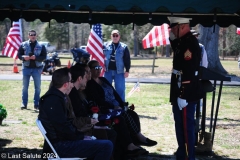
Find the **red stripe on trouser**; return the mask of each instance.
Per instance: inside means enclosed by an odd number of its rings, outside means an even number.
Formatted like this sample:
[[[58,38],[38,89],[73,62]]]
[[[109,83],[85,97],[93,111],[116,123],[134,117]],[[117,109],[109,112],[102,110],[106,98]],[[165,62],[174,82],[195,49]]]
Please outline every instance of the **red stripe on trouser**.
[[[183,110],[183,125],[184,129],[183,127],[184,131],[185,142],[186,152],[186,160],[187,160],[188,154],[188,148],[189,148],[188,144],[188,140],[187,127],[187,107],[184,107]]]

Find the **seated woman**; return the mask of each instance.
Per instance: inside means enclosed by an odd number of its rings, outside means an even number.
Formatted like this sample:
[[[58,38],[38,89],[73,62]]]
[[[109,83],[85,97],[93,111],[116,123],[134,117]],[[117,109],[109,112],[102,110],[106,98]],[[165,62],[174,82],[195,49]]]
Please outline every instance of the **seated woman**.
[[[86,127],[89,125],[93,127],[93,134],[97,131],[104,130],[107,134],[108,138],[116,138],[112,134],[114,133],[111,133],[117,131],[117,137],[121,137],[122,139],[121,143],[122,142],[126,145],[127,153],[128,156],[137,156],[139,155],[149,153],[144,149],[140,148],[134,145],[131,140],[130,136],[127,130],[127,126],[125,125],[124,120],[119,117],[119,119],[120,123],[114,126],[114,130],[110,129],[101,129],[101,127],[95,125],[98,121],[99,120],[90,117],[89,114],[89,107],[90,103],[89,102],[85,97],[83,91],[85,89],[87,80],[91,78],[90,70],[88,66],[83,64],[75,64],[79,66],[75,66],[71,67],[71,71],[73,83],[74,86],[71,91],[69,95],[72,105],[74,113],[72,113],[76,116],[75,123],[79,128],[85,128],[83,125],[85,120],[85,125]],[[80,74],[80,70],[84,67],[85,69],[85,74]],[[102,117],[98,117],[100,121],[100,119]],[[113,157],[117,157],[119,156],[115,156]]]
[[[98,61],[94,60],[88,62],[88,65],[91,70],[91,76],[92,78],[87,83],[86,91],[87,97],[93,100],[99,105],[100,109],[102,112],[106,112],[110,109],[117,109],[121,108],[124,109],[124,103],[116,91],[113,87],[107,80],[107,79],[103,77],[99,77],[101,72],[102,67],[100,66]],[[140,131],[140,124],[139,117],[136,112],[135,112],[131,110],[127,110],[127,112],[123,112],[122,115],[134,140],[135,140],[135,144],[149,146],[153,146],[157,144],[157,142],[149,139],[144,136]]]

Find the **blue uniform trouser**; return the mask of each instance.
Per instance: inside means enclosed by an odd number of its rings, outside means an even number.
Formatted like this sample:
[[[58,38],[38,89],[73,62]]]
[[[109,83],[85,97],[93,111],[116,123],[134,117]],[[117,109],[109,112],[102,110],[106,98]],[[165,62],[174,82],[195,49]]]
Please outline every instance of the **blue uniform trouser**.
[[[176,159],[179,160],[195,160],[195,122],[194,117],[195,111],[195,107],[197,103],[193,102],[190,102],[183,110],[179,110],[179,108],[177,104],[175,105],[173,105],[173,111],[175,123],[175,128],[176,136],[178,144],[178,148],[176,154]],[[187,151],[186,149],[187,147]]]
[[[104,73],[104,77],[108,80],[111,85],[114,79],[114,86],[117,92],[122,99],[124,103],[125,101],[125,80],[124,73],[120,73],[118,74],[116,70],[107,70],[109,71]]]
[[[111,141],[107,140],[78,140],[74,141],[66,141],[58,142],[54,144],[53,145],[56,151],[62,159],[63,158],[69,158],[73,157],[78,158],[76,157],[83,158],[91,158],[95,160],[110,160],[110,158],[112,154],[113,149],[113,145]]]

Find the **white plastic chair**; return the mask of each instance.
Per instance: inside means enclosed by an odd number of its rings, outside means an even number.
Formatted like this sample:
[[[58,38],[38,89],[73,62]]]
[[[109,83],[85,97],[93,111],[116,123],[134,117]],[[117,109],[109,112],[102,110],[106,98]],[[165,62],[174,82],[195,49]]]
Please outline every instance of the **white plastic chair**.
[[[87,158],[60,158],[56,151],[47,137],[46,134],[47,133],[42,124],[40,120],[38,119],[37,118],[36,123],[43,136],[51,148],[55,155],[55,157],[49,157],[48,160],[83,160]]]

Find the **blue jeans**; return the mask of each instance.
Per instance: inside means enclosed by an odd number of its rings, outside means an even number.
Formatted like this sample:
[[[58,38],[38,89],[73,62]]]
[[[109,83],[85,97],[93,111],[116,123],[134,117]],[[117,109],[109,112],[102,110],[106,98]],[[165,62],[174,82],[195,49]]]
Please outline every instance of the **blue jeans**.
[[[36,68],[30,68],[24,67],[22,71],[23,75],[23,79],[22,98],[22,104],[25,106],[27,106],[28,102],[28,92],[30,77],[32,76],[34,83],[35,92],[34,95],[34,105],[39,105],[40,94],[41,90],[41,79],[42,67]]]
[[[113,149],[113,145],[111,141],[107,140],[79,140],[75,141],[65,141],[54,143],[53,145],[56,151],[61,158],[71,158],[75,157],[84,158],[94,158],[94,160],[110,160],[110,158],[112,154]]]
[[[115,70],[107,70],[109,71],[104,73],[104,77],[112,84],[113,80],[114,80],[115,89],[121,98],[122,98],[123,102],[125,102],[125,80],[124,73],[117,74],[117,71]]]
[[[178,144],[178,148],[176,154],[176,159],[179,160],[184,160],[186,159],[186,157],[189,160],[195,160],[195,119],[194,121],[195,108],[197,103],[193,102],[188,102],[188,104],[185,108],[187,109],[179,110],[178,104],[174,105],[173,106],[173,111],[175,124],[175,128],[176,136]],[[188,152],[188,158],[187,157],[186,154],[186,146],[187,144]],[[185,124],[186,126],[186,130],[184,130],[184,126]],[[186,133],[187,133],[187,137],[185,137],[185,134]],[[185,133],[184,132],[185,131],[186,131]]]

